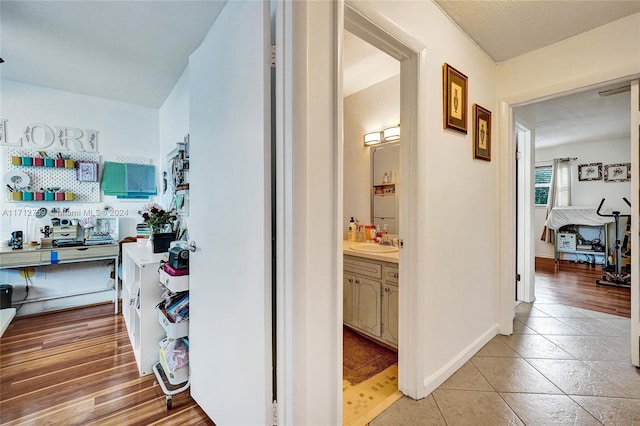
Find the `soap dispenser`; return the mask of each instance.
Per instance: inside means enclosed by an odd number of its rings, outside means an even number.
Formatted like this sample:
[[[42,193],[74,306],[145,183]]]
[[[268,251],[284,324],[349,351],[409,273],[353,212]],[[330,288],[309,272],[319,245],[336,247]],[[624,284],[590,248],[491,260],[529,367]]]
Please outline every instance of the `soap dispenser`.
[[[351,217],[348,227],[347,240],[350,241],[354,241],[356,240],[355,235],[357,233],[357,229],[356,222],[354,218],[355,217]]]

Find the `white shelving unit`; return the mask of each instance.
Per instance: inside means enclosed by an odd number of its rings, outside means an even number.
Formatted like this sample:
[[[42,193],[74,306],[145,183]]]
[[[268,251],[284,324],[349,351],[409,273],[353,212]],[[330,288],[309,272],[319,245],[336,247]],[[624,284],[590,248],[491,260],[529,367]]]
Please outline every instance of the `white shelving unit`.
[[[153,253],[151,247],[137,243],[127,243],[122,245],[122,312],[137,363],[140,376],[153,374],[153,365],[158,362],[158,343],[164,336],[164,330],[158,321],[158,314],[155,308],[162,295],[163,288],[158,281],[158,269],[161,261],[166,259],[166,253]]]

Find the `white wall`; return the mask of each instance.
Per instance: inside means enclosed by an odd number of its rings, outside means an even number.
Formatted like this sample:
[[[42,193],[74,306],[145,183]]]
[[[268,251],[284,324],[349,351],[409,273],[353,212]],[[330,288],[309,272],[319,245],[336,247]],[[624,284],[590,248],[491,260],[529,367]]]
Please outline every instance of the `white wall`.
[[[63,125],[85,129],[99,130],[98,149],[102,161],[114,161],[121,155],[150,158],[157,166],[158,150],[158,113],[156,109],[62,91],[2,79],[1,106],[0,116],[7,120],[7,138],[10,143],[18,139],[22,130],[28,124],[38,122],[51,126]],[[34,287],[30,290],[30,298],[52,296],[87,289],[100,289],[108,287],[110,267],[103,265],[90,263],[86,265],[65,265],[37,268],[33,280]],[[4,212],[39,206],[51,207],[69,207],[73,210],[95,210],[108,204],[120,218],[120,238],[135,234],[135,225],[141,220],[137,213],[143,203],[139,201],[120,201],[111,196],[103,196],[101,203],[22,203],[9,203],[4,196],[0,198],[0,210]],[[20,310],[19,315],[111,300],[111,292],[96,295],[54,300],[46,302],[27,304]],[[26,220],[24,216],[17,217],[3,214],[0,218],[0,240],[6,240],[10,231],[26,229]],[[24,294],[24,279],[15,271],[0,271],[1,282],[14,284],[14,298],[21,299]]]
[[[576,206],[597,208],[602,198],[606,198],[605,206],[625,213],[630,210],[621,197],[630,198],[630,182],[578,181],[578,168],[579,164],[602,163],[604,172],[604,166],[608,164],[630,163],[630,140],[606,141],[568,144],[555,147],[536,149],[535,154],[536,163],[550,162],[555,158],[564,158],[569,157],[578,159],[571,162],[571,205]],[[534,237],[536,244],[535,256],[552,258],[554,254],[553,245],[539,240],[545,223],[546,207],[535,207],[535,224]]]
[[[640,72],[640,60],[637,47],[640,40],[640,12],[554,44],[498,64],[498,75],[500,83],[498,87],[499,98],[517,102],[530,100],[603,83],[608,81],[624,79],[629,80]]]
[[[364,134],[398,124],[400,120],[400,74],[349,96],[344,99],[344,193],[343,214],[345,239],[349,220],[353,216],[364,223],[371,223],[371,198],[370,155],[371,148],[364,145],[363,140]]]
[[[166,155],[176,147],[176,142],[182,142],[184,137],[189,131],[189,73],[187,66],[159,110],[159,143],[160,159],[164,161],[166,159]]]
[[[167,165],[167,154],[174,150],[177,142],[182,142],[186,134],[189,134],[189,77],[188,66],[184,71],[176,83],[172,90],[159,110],[159,164],[161,164],[159,178],[160,185],[159,190],[159,194],[161,192],[162,180],[162,171],[166,171]],[[169,206],[172,200],[172,195],[169,191],[165,194],[160,194],[160,202],[165,207]],[[188,227],[188,215],[180,216],[181,228]]]

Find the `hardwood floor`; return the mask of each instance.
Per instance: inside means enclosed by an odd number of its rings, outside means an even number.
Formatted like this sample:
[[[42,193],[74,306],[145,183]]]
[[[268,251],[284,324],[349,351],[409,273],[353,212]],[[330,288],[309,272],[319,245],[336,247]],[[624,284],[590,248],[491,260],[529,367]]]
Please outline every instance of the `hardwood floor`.
[[[540,303],[558,303],[570,306],[588,309],[629,318],[630,314],[630,289],[595,284],[595,279],[602,279],[602,267],[575,263],[561,260],[559,266],[556,266],[553,259],[535,258],[535,285],[536,301]]]
[[[49,424],[74,425],[214,425],[186,392],[174,396],[172,410],[166,410],[165,397],[154,376],[139,377],[134,356],[121,314],[114,316],[112,303],[50,314],[14,319],[0,340],[0,424],[5,425],[32,425]]]

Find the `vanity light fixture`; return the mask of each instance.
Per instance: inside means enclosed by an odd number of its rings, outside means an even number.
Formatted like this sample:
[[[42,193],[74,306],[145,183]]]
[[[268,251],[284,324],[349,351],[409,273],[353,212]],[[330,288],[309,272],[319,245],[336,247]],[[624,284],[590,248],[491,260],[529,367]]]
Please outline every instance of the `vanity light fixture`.
[[[399,140],[400,138],[400,126],[398,125],[399,126],[390,127],[383,130],[383,140],[386,142]]]
[[[382,142],[381,133],[382,132],[372,132],[364,135],[364,142],[365,146],[369,146],[378,144]]]

